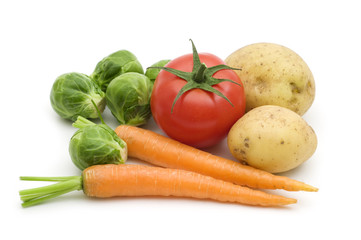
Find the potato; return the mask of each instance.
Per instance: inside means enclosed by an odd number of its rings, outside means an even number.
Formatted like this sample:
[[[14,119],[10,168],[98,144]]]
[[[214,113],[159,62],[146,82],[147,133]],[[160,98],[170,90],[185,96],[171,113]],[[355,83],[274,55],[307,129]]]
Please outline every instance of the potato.
[[[241,68],[241,71],[236,71],[244,85],[246,97],[246,112],[256,107],[264,105],[278,105],[292,110],[302,116],[310,107],[314,101],[315,93],[315,84],[313,76],[309,68],[302,58],[293,51],[281,45],[270,43],[255,43],[241,48],[234,52],[225,59],[226,64],[232,67]]]
[[[293,111],[283,107],[271,105],[267,105],[255,108],[248,112],[234,124],[228,134],[227,143],[230,151],[234,157],[240,161],[256,168],[264,170],[273,173],[278,173],[287,171],[295,168],[310,158],[316,150],[317,144],[317,138],[315,133],[302,117]]]

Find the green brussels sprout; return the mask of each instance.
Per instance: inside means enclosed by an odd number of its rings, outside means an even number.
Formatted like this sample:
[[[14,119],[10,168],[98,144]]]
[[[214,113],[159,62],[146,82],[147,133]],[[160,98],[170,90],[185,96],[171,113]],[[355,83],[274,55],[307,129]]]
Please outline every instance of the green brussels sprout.
[[[96,124],[80,116],[73,124],[73,126],[79,128],[71,138],[69,146],[69,153],[74,164],[81,170],[82,170],[93,165],[104,164],[122,164],[126,162],[127,158],[127,144],[107,125],[103,123],[101,124]]]
[[[150,104],[150,100],[152,88],[152,83],[149,78],[142,74],[130,72],[121,75],[115,78],[109,85],[106,92],[106,97],[107,105],[110,110],[115,118],[117,119],[120,124],[124,124],[136,126],[144,124],[149,119],[151,115]]]
[[[154,83],[155,80],[161,70],[160,66],[161,67],[163,67],[171,60],[160,60],[152,65],[146,70],[145,75]]]
[[[140,63],[134,54],[126,50],[122,50],[115,52],[104,58],[97,64],[94,71],[90,77],[101,87],[101,89],[105,92],[110,82],[116,77],[124,73],[129,72],[137,72],[143,74],[144,72],[142,67]]]
[[[90,77],[84,74],[73,72],[67,73],[60,76],[56,79],[52,87],[50,97],[51,105],[55,112],[63,118],[68,119],[75,121],[79,115],[85,118],[98,118],[98,114],[96,109],[92,102],[93,100],[100,112],[103,112],[106,104],[105,99],[105,94],[95,82],[90,79]]]

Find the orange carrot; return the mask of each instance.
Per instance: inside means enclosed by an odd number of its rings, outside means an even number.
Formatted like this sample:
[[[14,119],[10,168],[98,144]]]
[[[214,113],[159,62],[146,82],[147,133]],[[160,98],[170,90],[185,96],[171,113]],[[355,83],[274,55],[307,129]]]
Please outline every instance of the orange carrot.
[[[318,189],[314,187],[287,177],[276,175],[244,165],[238,162],[223,158],[186,145],[174,140],[151,131],[136,127],[125,125],[120,125],[115,130],[118,136],[126,142],[128,147],[128,155],[150,163],[156,165],[164,167],[182,169],[195,172],[240,185],[244,185],[255,188],[272,189],[282,189],[290,191],[317,191]]]
[[[121,165],[107,164],[105,165],[95,165],[88,168],[83,171],[82,176],[53,178],[29,177],[21,177],[22,180],[30,180],[59,181],[59,183],[39,188],[20,191],[21,198],[24,202],[22,206],[27,207],[68,192],[82,189],[87,196],[92,197],[105,198],[119,196],[167,196],[186,197],[202,199],[210,199],[222,202],[232,202],[250,205],[271,206],[276,206],[296,203],[295,199],[283,197],[244,187],[193,172],[177,169],[171,169],[138,165],[123,164]]]

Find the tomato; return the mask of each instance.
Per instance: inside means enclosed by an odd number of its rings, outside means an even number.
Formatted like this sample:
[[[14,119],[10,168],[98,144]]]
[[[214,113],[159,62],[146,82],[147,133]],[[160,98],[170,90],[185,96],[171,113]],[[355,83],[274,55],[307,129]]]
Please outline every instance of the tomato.
[[[243,85],[237,74],[230,68],[225,66],[223,60],[213,54],[205,53],[198,54],[193,44],[193,54],[187,54],[170,61],[159,73],[155,81],[151,97],[151,109],[153,117],[158,126],[170,137],[188,145],[199,148],[204,148],[212,146],[216,144],[226,137],[231,127],[238,119],[244,115],[245,109],[245,97]],[[201,79],[195,83],[195,88],[188,89],[180,95],[179,92],[185,90],[184,87],[193,80],[187,81],[177,75],[194,76],[197,72]],[[221,81],[218,83],[211,82],[211,88],[215,89],[217,93],[211,92],[206,82],[210,79],[226,79],[231,81]],[[222,65],[221,70],[213,71],[209,77],[205,76],[208,70],[204,70],[218,65]],[[195,69],[196,64],[203,66],[203,70]],[[172,68],[178,70],[177,74],[171,73]],[[180,70],[183,74],[179,74]]]

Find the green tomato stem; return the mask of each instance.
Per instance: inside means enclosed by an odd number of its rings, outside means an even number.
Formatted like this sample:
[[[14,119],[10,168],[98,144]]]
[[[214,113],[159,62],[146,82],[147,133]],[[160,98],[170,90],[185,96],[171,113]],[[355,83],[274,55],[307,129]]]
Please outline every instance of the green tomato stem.
[[[58,177],[29,177],[20,177],[20,180],[35,181],[57,181],[58,183],[46,186],[35,188],[22,190],[18,192],[22,201],[23,201],[22,206],[27,207],[35,205],[45,201],[70,192],[78,190],[82,190],[83,186],[82,180],[82,176]]]
[[[200,83],[205,82],[205,71],[207,68],[206,64],[204,63],[202,63],[199,67],[197,71],[194,73],[192,78],[194,82]]]

